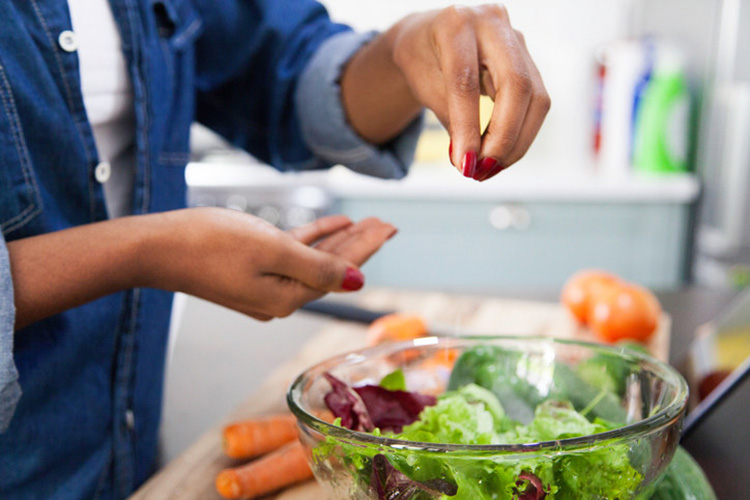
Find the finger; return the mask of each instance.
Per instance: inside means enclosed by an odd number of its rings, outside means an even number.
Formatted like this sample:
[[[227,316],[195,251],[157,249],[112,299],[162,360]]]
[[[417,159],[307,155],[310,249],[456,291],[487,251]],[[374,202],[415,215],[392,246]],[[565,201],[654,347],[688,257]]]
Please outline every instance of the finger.
[[[326,252],[336,254],[336,248],[343,242],[352,237],[352,235],[362,230],[362,226],[369,224],[369,218],[356,223],[321,240],[315,245],[316,249]]]
[[[481,95],[490,97],[494,103],[494,98],[498,91],[495,89],[491,74],[487,71],[486,67],[480,68]]]
[[[349,240],[340,246],[337,250],[338,254],[360,265],[362,265],[369,260],[371,256],[379,250],[385,242],[389,240],[396,232],[395,228],[383,226],[367,231],[359,238]]]
[[[275,318],[274,317],[269,315],[262,314],[260,313],[248,312],[247,315],[257,320],[262,322],[266,322],[270,321]]]
[[[519,37],[524,46],[527,63],[527,67],[532,81],[532,94],[531,99],[524,122],[520,131],[518,139],[515,146],[507,156],[507,162],[506,166],[512,165],[524,156],[530,147],[539,132],[549,110],[551,105],[551,101],[543,82],[541,75],[539,71],[525,47],[523,36],[519,32]]]
[[[374,218],[366,219],[329,239],[323,240],[318,248],[345,258],[361,266],[388,240],[396,234],[397,229],[391,225]]]
[[[270,257],[268,265],[265,270],[268,274],[288,278],[320,291],[352,291],[360,289],[364,284],[364,276],[355,264],[343,258],[306,245],[292,238],[287,238],[280,246],[279,250],[274,256]]]
[[[322,238],[351,225],[352,221],[348,217],[341,215],[334,215],[319,218],[309,224],[292,229],[288,231],[290,235],[299,241],[307,245],[311,245]]]
[[[315,249],[328,254],[359,265],[363,264],[389,239],[396,233],[396,228],[375,218],[371,217],[355,224],[321,241]],[[273,295],[282,298],[274,304],[267,306],[275,317],[282,317],[287,316],[307,303],[324,295],[321,287],[312,287],[302,282],[275,276],[278,282],[275,286]],[[350,291],[345,285],[342,289],[330,291]],[[358,285],[361,288],[363,281]]]
[[[495,159],[491,157],[485,157],[480,160],[475,173],[474,179],[481,182],[485,180],[495,173],[497,173],[503,169],[503,166]]]
[[[317,249],[338,255],[337,249],[344,243],[351,239],[358,238],[363,233],[377,227],[386,226],[394,230],[396,229],[389,224],[387,224],[374,217],[369,217],[358,222],[320,241],[316,246]]]
[[[495,176],[507,168],[507,167],[499,163],[495,160],[489,157],[482,160],[488,162],[488,165],[482,169],[482,174],[475,179],[479,181],[483,182]]]
[[[476,169],[477,154],[481,145],[481,135],[479,113],[479,101],[481,89],[477,42],[470,10],[463,8],[451,8],[445,10],[443,15],[450,17],[442,23],[445,27],[434,34],[442,70],[449,118],[449,132],[452,144],[451,162],[465,177],[473,177]]]
[[[301,308],[306,304],[310,302],[324,297],[326,293],[309,287],[299,282],[286,279],[280,279],[279,285],[273,285],[278,287],[285,298],[283,303],[277,302],[269,306],[268,310],[274,317],[279,318],[287,317]]]
[[[315,296],[310,288],[295,280],[277,275],[267,273],[263,275],[256,276],[252,279],[254,283],[248,288],[244,289],[244,293],[220,293],[202,297],[260,321],[269,321],[277,317],[285,317],[302,305],[298,301],[299,294],[307,291],[311,301]]]
[[[275,275],[267,275],[262,278],[264,282],[265,295],[254,303],[252,308],[244,311],[249,316],[262,321],[268,321],[274,318],[282,318],[290,315],[308,302],[322,297],[324,293],[309,287],[298,281],[286,277]]]
[[[487,47],[504,46],[505,50],[499,51],[495,50],[484,54],[488,69],[497,90],[492,115],[482,141],[481,156],[493,158],[496,162],[505,167],[510,165],[511,154],[516,147],[531,101],[534,90],[534,84],[523,45],[516,31],[505,25],[505,29],[484,30],[484,39]]]

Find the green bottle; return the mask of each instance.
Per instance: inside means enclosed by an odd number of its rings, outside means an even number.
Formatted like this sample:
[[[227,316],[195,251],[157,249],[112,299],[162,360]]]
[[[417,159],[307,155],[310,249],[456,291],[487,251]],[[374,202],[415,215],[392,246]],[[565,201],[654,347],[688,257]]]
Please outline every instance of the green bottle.
[[[656,60],[651,78],[643,90],[634,119],[633,165],[635,172],[650,173],[668,173],[683,172],[687,170],[690,115],[690,95],[682,66],[675,54],[657,50]]]

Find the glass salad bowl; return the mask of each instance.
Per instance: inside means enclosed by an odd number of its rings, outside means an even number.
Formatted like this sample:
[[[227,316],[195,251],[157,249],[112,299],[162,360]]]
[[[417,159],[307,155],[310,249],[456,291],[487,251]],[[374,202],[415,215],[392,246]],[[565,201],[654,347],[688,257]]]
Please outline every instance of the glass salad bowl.
[[[387,344],[331,358],[308,369],[293,382],[287,394],[288,405],[298,420],[301,438],[317,481],[328,490],[330,498],[379,499],[614,499],[649,498],[676,451],[688,394],[686,382],[674,368],[637,351],[614,347],[546,338],[486,337],[445,338],[429,337],[406,342]]]

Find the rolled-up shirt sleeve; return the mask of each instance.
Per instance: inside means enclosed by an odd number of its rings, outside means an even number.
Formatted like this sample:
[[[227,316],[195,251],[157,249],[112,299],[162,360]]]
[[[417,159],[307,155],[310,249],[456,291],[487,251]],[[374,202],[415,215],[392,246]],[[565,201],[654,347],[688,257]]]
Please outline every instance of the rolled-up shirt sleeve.
[[[18,381],[18,375],[13,358],[13,343],[15,312],[13,289],[8,252],[4,237],[0,233],[0,433],[7,429],[21,394],[21,390]]]
[[[382,178],[403,178],[413,160],[417,142],[422,128],[423,114],[418,117],[394,140],[383,146],[376,146],[362,139],[348,123],[343,106],[339,81],[344,66],[357,50],[372,39],[377,33],[365,33],[343,32],[333,36],[323,43],[311,60],[300,78],[295,97],[303,136],[309,147],[318,159],[330,164],[342,164],[359,173]]]

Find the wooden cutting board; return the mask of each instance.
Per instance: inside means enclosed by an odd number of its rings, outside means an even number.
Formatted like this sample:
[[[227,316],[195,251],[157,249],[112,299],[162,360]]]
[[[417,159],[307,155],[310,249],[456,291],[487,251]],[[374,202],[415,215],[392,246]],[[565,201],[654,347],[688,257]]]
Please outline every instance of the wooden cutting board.
[[[304,369],[331,356],[364,347],[366,327],[360,324],[332,320],[296,354],[267,378],[257,392],[246,400],[222,422],[206,432],[185,452],[167,465],[131,496],[131,500],[222,500],[214,488],[215,477],[221,469],[242,463],[223,456],[221,449],[221,429],[224,424],[236,420],[286,411],[285,393],[289,384]],[[454,327],[456,333],[469,331],[473,334],[539,335],[582,340],[595,340],[592,334],[579,326],[559,304],[553,303],[437,293],[396,292],[384,289],[367,292],[360,297],[359,305],[377,310],[395,310],[423,315],[430,324],[440,325],[444,329]],[[325,500],[325,493],[313,480],[264,498],[271,500]],[[666,361],[668,355],[671,319],[664,313],[659,326],[648,347],[656,357]]]
[[[431,293],[395,292],[391,290],[383,289],[369,292],[361,298],[360,303],[363,307],[375,310],[396,310],[418,314],[427,319],[430,325],[435,325],[442,332],[458,335],[469,333],[473,335],[547,336],[575,340],[594,342],[599,341],[593,333],[580,325],[566,309],[558,303],[462,295],[451,295],[443,293]],[[663,313],[656,331],[646,346],[655,357],[668,362],[671,320],[668,314]]]

